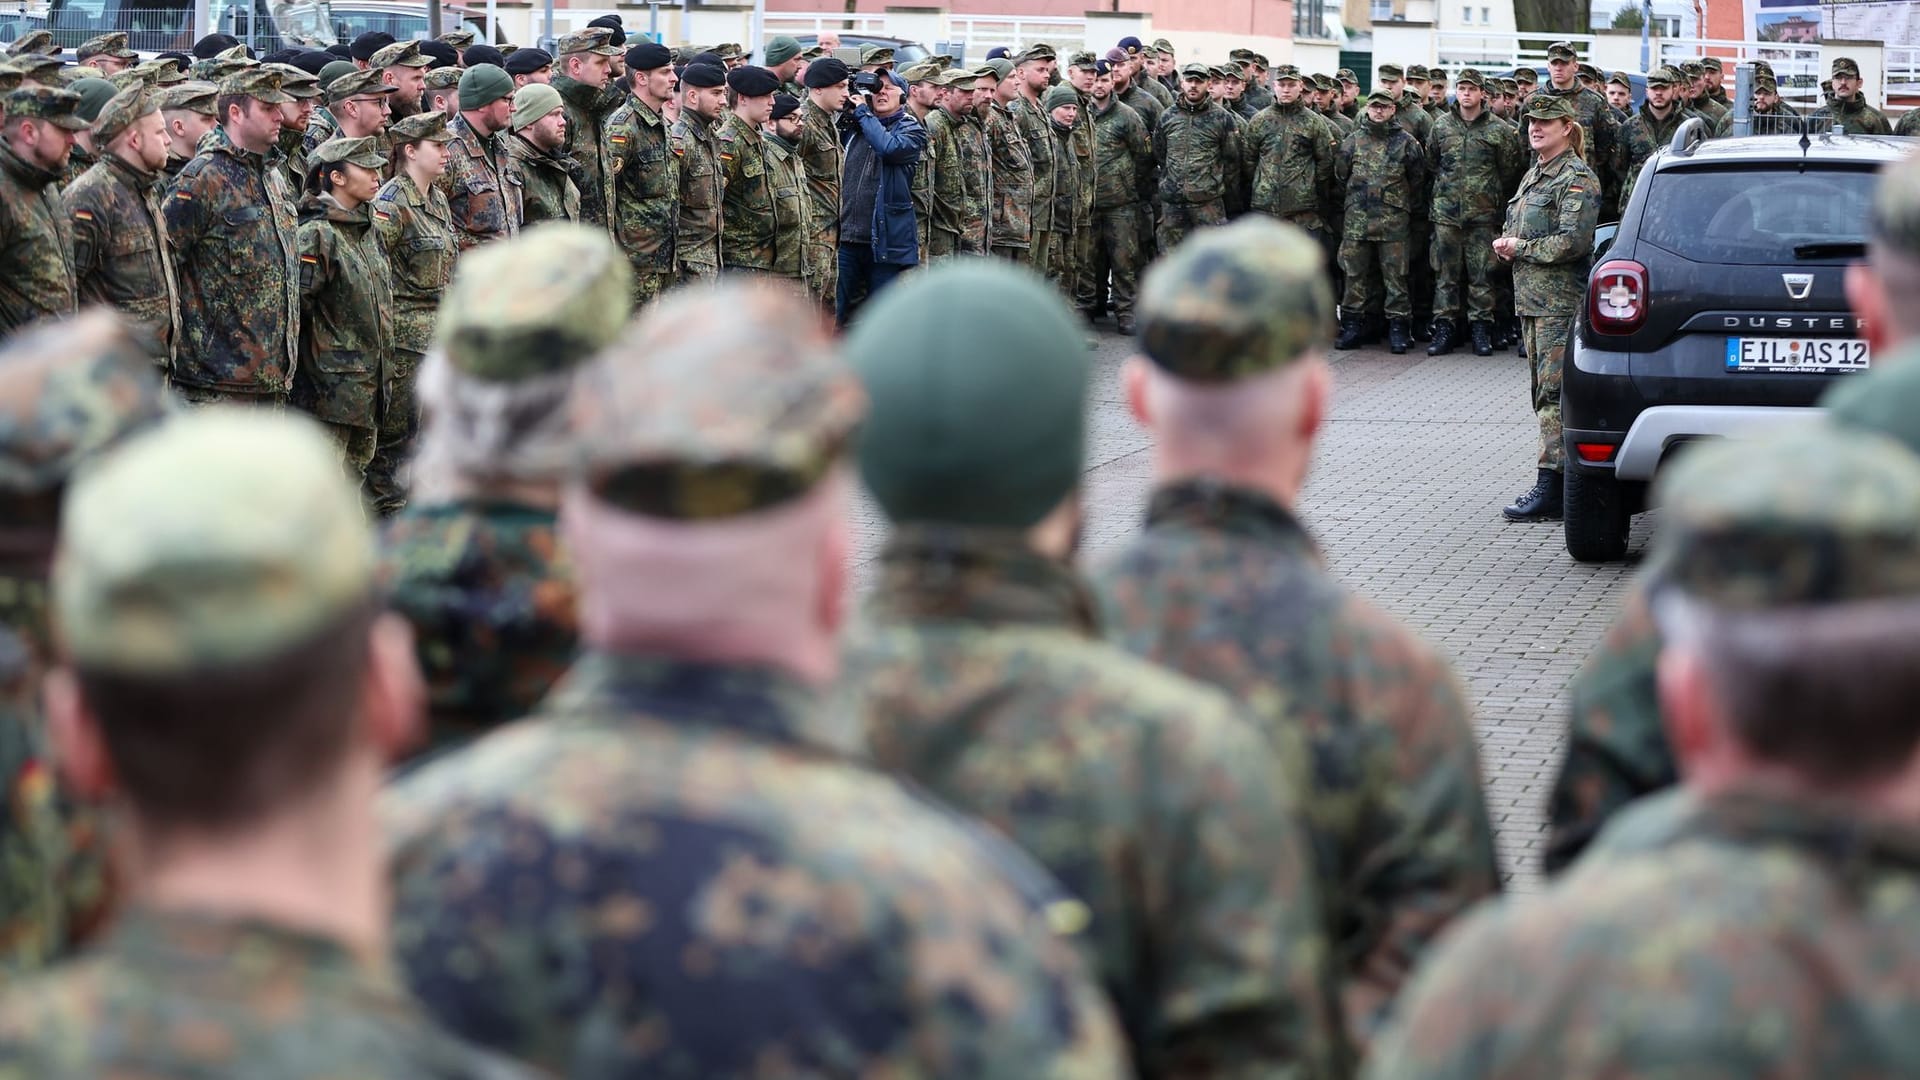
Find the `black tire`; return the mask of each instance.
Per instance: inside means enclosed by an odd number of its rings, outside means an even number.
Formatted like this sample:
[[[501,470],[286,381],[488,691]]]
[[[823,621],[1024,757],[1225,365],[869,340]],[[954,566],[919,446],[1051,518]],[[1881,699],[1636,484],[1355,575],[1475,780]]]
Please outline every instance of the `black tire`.
[[[1611,476],[1589,472],[1576,467],[1567,469],[1564,476],[1563,501],[1563,519],[1566,550],[1577,562],[1600,563],[1620,561],[1626,557],[1631,515],[1618,481]]]

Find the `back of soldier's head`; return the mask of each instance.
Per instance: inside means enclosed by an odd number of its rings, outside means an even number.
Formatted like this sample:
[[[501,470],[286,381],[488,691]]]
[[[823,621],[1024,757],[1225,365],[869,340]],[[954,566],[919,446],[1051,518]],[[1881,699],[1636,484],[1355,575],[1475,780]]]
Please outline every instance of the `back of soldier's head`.
[[[1817,422],[1761,441],[1708,443],[1688,450],[1658,481],[1655,499],[1663,511],[1645,572],[1664,641],[1703,671],[1724,722],[1753,756],[1838,788],[1899,770],[1920,746],[1920,715],[1910,707],[1920,688],[1920,578],[1920,461],[1900,444],[1877,434]]]
[[[355,732],[375,613],[373,536],[357,491],[340,469],[337,449],[317,425],[303,418],[218,408],[187,414],[129,440],[82,474],[66,503],[54,573],[53,599],[62,659],[76,672],[85,713],[93,718],[117,784],[146,821],[212,830],[241,826],[305,795],[328,780]]]
[[[1910,302],[1913,296],[1920,295],[1920,154],[1914,154],[1882,170],[1868,227],[1869,250],[1867,262],[1849,265],[1846,279],[1847,295],[1856,315],[1867,320],[1867,335],[1875,350],[1897,348],[1920,339],[1920,307]]]

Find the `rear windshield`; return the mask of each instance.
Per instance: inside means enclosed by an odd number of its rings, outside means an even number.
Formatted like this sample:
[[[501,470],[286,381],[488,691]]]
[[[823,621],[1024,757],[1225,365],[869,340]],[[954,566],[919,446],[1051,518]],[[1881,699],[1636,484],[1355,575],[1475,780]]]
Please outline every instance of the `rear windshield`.
[[[1797,260],[1793,249],[1806,244],[1864,242],[1877,174],[1872,168],[1809,168],[1803,173],[1793,168],[1748,165],[1725,169],[1675,169],[1654,173],[1638,238],[1693,261],[1737,264],[1810,263],[1845,263],[1850,257],[1841,254]]]

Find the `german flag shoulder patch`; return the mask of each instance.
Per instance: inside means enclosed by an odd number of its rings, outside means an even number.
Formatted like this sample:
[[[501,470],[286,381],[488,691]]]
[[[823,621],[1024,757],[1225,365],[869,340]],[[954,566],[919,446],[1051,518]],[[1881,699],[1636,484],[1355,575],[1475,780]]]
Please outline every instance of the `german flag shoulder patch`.
[[[73,213],[74,219],[78,221],[94,221],[94,215],[90,210],[82,209],[76,209]]]

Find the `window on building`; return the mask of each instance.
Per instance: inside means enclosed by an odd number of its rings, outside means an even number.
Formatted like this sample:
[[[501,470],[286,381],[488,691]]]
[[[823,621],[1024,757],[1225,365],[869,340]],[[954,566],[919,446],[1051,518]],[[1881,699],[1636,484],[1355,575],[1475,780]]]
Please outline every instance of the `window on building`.
[[[1391,21],[1393,14],[1393,7],[1392,0],[1371,0],[1370,7],[1370,17],[1372,21],[1379,22]]]
[[[1490,25],[1491,21],[1490,14],[1490,7],[1484,6],[1480,8],[1480,21],[1482,25]]]
[[[1650,29],[1661,36],[1665,37],[1676,38],[1680,36],[1680,21],[1678,17],[1667,17],[1657,16],[1653,19]]]
[[[1473,20],[1473,10],[1471,6],[1463,6],[1461,18],[1463,24],[1471,24]]]
[[[1294,37],[1322,38],[1326,36],[1326,0],[1296,0],[1294,5],[1293,26]]]

